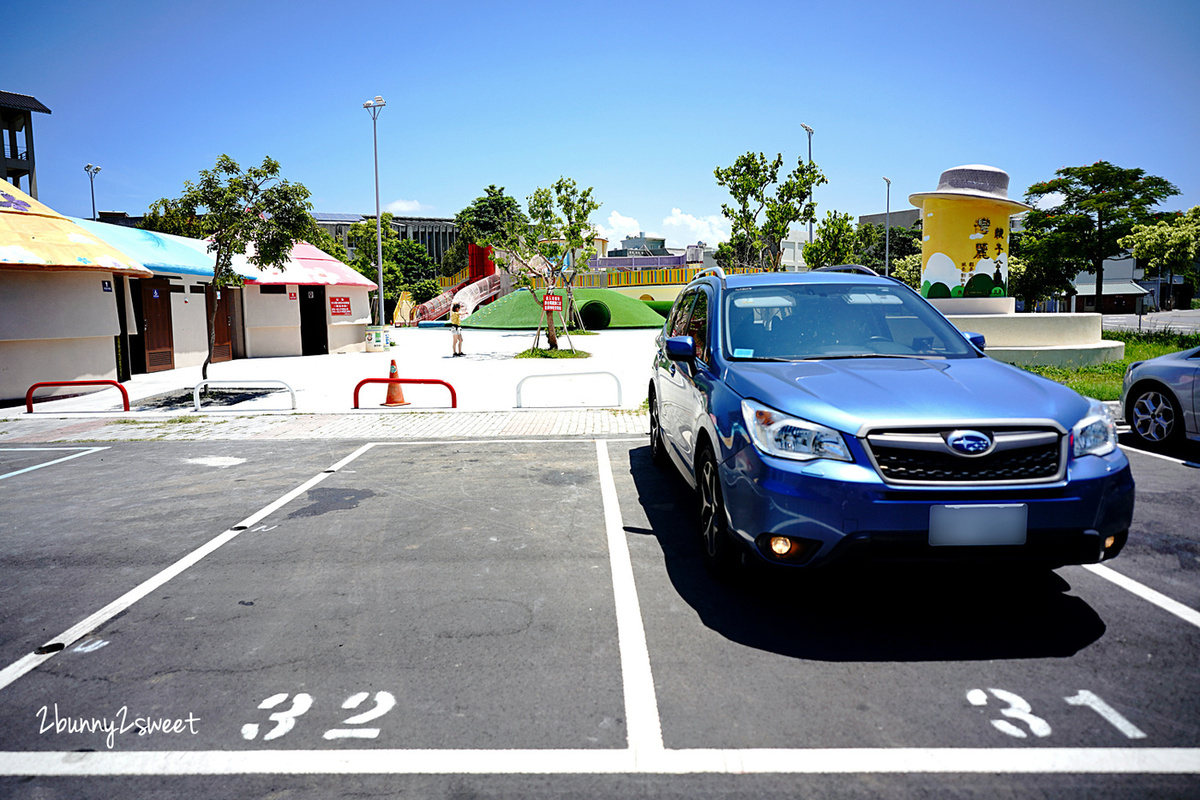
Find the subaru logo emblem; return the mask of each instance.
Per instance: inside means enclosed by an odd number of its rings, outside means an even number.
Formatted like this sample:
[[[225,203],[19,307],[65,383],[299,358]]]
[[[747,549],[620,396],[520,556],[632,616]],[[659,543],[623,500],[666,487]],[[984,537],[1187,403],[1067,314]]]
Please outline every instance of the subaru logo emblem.
[[[957,430],[950,433],[946,438],[946,442],[949,448],[958,454],[966,456],[979,456],[987,453],[993,448],[993,439],[988,435],[979,431],[967,430]]]

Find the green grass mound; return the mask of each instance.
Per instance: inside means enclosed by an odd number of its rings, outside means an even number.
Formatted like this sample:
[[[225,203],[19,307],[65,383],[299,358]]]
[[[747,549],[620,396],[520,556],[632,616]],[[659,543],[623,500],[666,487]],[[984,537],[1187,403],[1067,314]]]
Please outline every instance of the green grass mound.
[[[644,302],[608,289],[574,289],[573,294],[586,325],[593,330],[609,328],[662,328],[664,318],[648,307]],[[463,322],[463,327],[485,329],[537,329],[541,315],[540,302],[527,289],[512,293],[476,311]],[[561,326],[562,316],[556,312],[556,326]]]

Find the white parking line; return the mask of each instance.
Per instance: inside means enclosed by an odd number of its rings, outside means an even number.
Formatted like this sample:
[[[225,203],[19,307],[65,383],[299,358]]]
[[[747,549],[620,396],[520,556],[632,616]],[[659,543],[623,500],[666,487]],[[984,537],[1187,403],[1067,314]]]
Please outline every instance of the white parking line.
[[[1200,748],[1004,748],[833,748],[827,749],[665,750],[655,753],[614,750],[291,750],[92,752],[0,752],[0,776],[118,776],[382,774],[386,775],[481,774],[507,775],[634,774],[1019,774],[1200,774]]]
[[[48,652],[34,652],[27,655],[0,671],[0,691],[4,688],[129,607],[227,543],[268,515],[321,482],[372,447],[368,443],[341,461],[297,487],[262,509],[224,532],[59,635],[49,640],[43,648],[54,647]]]
[[[84,448],[72,447],[60,447],[56,448],[0,448],[0,452],[58,452],[76,450],[82,451],[60,458],[0,475],[0,480],[15,476],[94,453],[109,449],[108,447],[88,447]]]
[[[1086,564],[1082,567],[1098,576],[1103,578],[1195,626],[1200,627],[1200,612],[1195,610],[1108,567],[1097,564]]]
[[[636,586],[607,445],[604,441],[596,441],[601,491],[611,568],[623,681],[628,744],[637,759],[663,751],[662,733],[650,660]]]

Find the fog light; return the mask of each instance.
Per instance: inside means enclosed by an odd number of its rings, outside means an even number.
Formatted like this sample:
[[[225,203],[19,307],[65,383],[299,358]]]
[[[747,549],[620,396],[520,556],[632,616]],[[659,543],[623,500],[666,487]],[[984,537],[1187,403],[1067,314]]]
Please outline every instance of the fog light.
[[[1110,536],[1105,539],[1104,545],[1104,549],[1111,549],[1115,544],[1116,540],[1116,536]]]
[[[770,548],[777,556],[785,556],[793,549],[793,542],[789,538],[781,536],[775,536],[770,538]]]

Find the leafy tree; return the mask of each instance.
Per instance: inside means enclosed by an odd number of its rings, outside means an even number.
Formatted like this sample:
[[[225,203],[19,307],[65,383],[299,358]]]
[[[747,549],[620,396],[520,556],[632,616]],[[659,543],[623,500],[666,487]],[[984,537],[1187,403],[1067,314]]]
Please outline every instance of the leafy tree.
[[[1168,272],[1168,286],[1174,285],[1174,277],[1177,272],[1194,281],[1197,261],[1200,256],[1200,206],[1195,206],[1185,214],[1179,213],[1150,225],[1136,225],[1130,234],[1120,240],[1121,246],[1128,248],[1136,259],[1145,260],[1148,275],[1162,276],[1164,270]]]
[[[437,273],[444,277],[450,277],[469,267],[469,253],[470,235],[465,226],[457,226],[455,240],[444,254]]]
[[[315,220],[311,232],[305,236],[304,240],[316,247],[328,255],[344,263],[349,263],[349,257],[346,249],[340,241],[315,224]]]
[[[718,185],[728,189],[734,201],[734,205],[722,204],[722,213],[731,223],[730,241],[719,244],[716,259],[723,267],[758,266],[767,256],[773,269],[780,269],[782,254],[780,244],[789,234],[791,225],[796,222],[807,222],[815,219],[815,205],[811,200],[812,189],[827,182],[817,165],[799,160],[797,166],[780,182],[778,176],[784,161],[781,154],[769,161],[763,153],[748,152],[737,158],[731,167],[716,167],[714,172]],[[759,217],[765,210],[765,218],[760,226]]]
[[[232,269],[232,256],[253,247],[248,260],[259,269],[278,267],[286,263],[294,243],[313,231],[309,192],[303,185],[280,178],[280,163],[266,156],[261,165],[244,170],[227,155],[222,154],[212,170],[201,170],[198,183],[185,181],[183,194],[176,199],[163,198],[152,203],[141,225],[146,229],[210,240],[209,251],[215,254],[213,289],[242,285],[242,278]],[[213,304],[209,317],[208,353],[202,367],[202,378],[206,380],[215,342],[217,305]]]
[[[920,253],[901,256],[891,261],[891,276],[904,283],[919,292],[921,286],[922,266],[922,257]]]
[[[1028,269],[1041,276],[1044,285],[1060,285],[1085,270],[1096,275],[1096,309],[1102,309],[1103,261],[1123,256],[1122,238],[1130,234],[1135,225],[1148,223],[1152,217],[1151,208],[1165,198],[1178,194],[1179,190],[1164,178],[1147,175],[1144,170],[1120,168],[1106,161],[1099,161],[1089,166],[1065,167],[1056,171],[1056,178],[1032,185],[1026,192],[1025,201],[1035,205],[1044,198],[1057,199],[1055,206],[1045,209],[1035,208],[1025,214],[1023,252]]]
[[[458,236],[476,244],[496,238],[514,225],[528,224],[529,220],[516,199],[504,194],[504,187],[497,188],[494,184],[487,187],[484,195],[473,200],[471,204],[456,214],[455,223],[459,231]]]
[[[424,245],[412,239],[403,239],[395,246],[393,254],[395,261],[395,267],[401,276],[402,282],[406,284],[415,284],[428,279],[436,279],[437,267],[432,257]]]
[[[886,227],[870,223],[862,223],[857,226],[855,252],[852,257],[852,262],[871,268],[880,274],[885,273],[885,245],[890,248],[890,257],[888,261],[892,266],[899,259],[915,254],[921,255],[921,227],[919,222],[912,227],[892,226],[889,233]]]
[[[580,191],[574,180],[561,177],[549,188],[538,188],[528,198],[528,216],[509,215],[497,232],[482,239],[478,244],[494,246],[497,261],[502,267],[528,283],[535,277],[544,277],[550,287],[554,286],[564,267],[570,262],[578,269],[586,269],[587,262],[595,252],[593,243],[596,233],[589,219],[591,214],[602,205],[592,198],[592,186]],[[547,339],[550,350],[556,350],[558,346],[553,317],[548,318]]]
[[[809,268],[814,268],[852,263],[858,247],[858,237],[849,214],[829,210],[824,220],[817,224],[814,242],[806,244],[803,251],[804,261]]]
[[[419,305],[432,299],[442,293],[442,289],[436,279],[432,278],[428,278],[422,280],[411,286],[411,292],[414,304]]]

